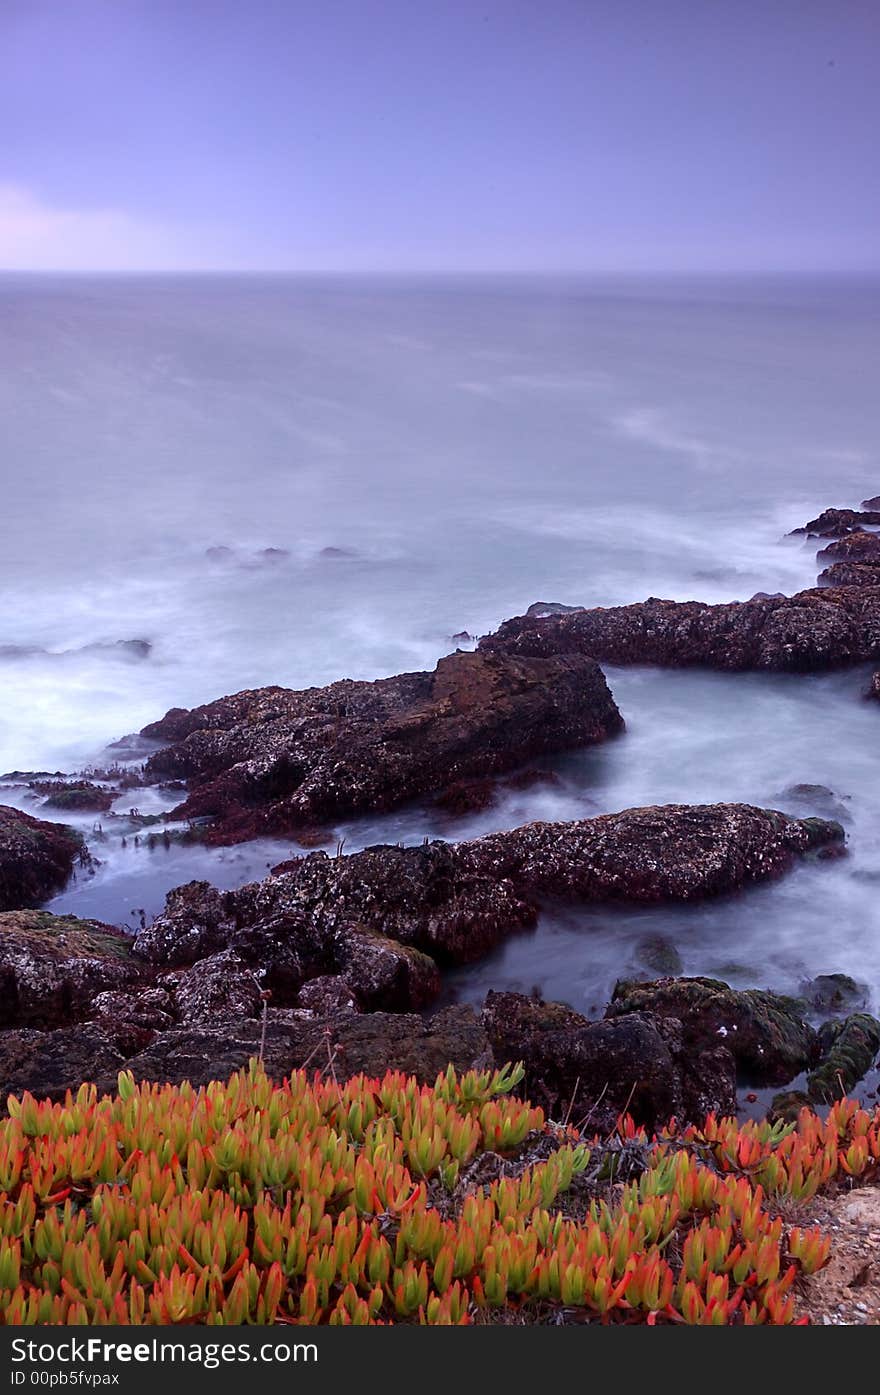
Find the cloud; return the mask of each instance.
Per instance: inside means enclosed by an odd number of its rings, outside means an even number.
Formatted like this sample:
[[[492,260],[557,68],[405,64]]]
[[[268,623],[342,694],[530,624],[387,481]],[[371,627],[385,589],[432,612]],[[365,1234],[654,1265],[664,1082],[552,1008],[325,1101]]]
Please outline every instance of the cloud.
[[[47,203],[25,187],[0,183],[0,270],[116,271],[197,269],[204,266],[204,256],[197,253],[198,240],[181,230],[149,222],[114,208],[84,209],[61,207]]]

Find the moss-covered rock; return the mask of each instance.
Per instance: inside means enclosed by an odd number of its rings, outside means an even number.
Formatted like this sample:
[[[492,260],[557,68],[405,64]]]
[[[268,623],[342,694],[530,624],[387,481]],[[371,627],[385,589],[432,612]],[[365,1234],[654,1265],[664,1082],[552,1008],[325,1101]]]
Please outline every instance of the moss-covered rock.
[[[809,1074],[807,1083],[810,1099],[815,1102],[828,1102],[846,1095],[872,1066],[880,1048],[880,1021],[865,1013],[854,1013],[840,1022],[827,1022],[819,1032],[819,1046],[822,1056],[819,1066]]]
[[[816,1032],[804,1019],[805,1002],[762,990],[737,991],[721,980],[698,977],[673,979],[668,978],[642,983],[624,982],[617,985],[605,1016],[613,1017],[634,1012],[651,1012],[681,1021],[686,1044],[697,1053],[721,1042],[731,1051],[744,1078],[767,1083],[785,1083],[811,1063],[816,1043]]]
[[[0,1027],[27,1026],[57,1027],[81,1017],[95,996],[104,990],[120,988],[136,982],[140,972],[130,956],[131,939],[113,926],[69,916],[54,916],[44,911],[23,910],[0,913]]]
[[[47,822],[8,806],[0,806],[0,911],[37,906],[63,887],[72,873],[76,861],[85,854],[83,838],[72,829],[62,824]]]

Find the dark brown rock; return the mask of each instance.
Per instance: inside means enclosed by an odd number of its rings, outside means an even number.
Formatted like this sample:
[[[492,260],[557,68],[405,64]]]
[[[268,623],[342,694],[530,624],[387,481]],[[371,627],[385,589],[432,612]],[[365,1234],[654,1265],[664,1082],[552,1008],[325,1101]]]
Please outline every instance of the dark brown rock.
[[[580,610],[568,615],[539,618],[518,617],[505,622],[496,633],[480,640],[480,652],[505,653],[536,657],[577,652],[613,664],[653,664],[678,667],[701,666],[729,671],[765,670],[815,673],[880,658],[880,577],[876,586],[817,588],[788,597],[716,605],[655,599],[628,606]]]
[[[511,931],[536,923],[540,902],[549,897],[572,901],[689,901],[734,891],[751,883],[782,874],[797,855],[843,844],[841,825],[817,819],[794,820],[781,813],[743,805],[669,806],[632,810],[574,823],[538,823],[454,845],[438,841],[417,847],[376,846],[344,858],[318,853],[281,865],[264,881],[221,894],[198,882],[170,893],[164,914],[136,936],[134,953],[154,963],[180,964],[229,946],[267,973],[285,961],[300,963],[312,954],[312,968],[301,977],[336,971],[333,946],[338,933],[360,924],[402,943],[416,946],[442,963],[463,963],[480,958]]]
[[[124,990],[110,990],[99,993],[91,1003],[87,1014],[106,1034],[115,1048],[128,1058],[147,1046],[159,1032],[175,1026],[174,1004],[165,988],[153,987]]]
[[[0,1027],[25,1026],[55,1027],[78,1019],[99,992],[131,985],[138,980],[140,968],[131,958],[132,939],[114,927],[69,916],[58,917],[42,911],[25,910],[0,913]]]
[[[306,1064],[310,1070],[333,1070],[341,1078],[362,1072],[380,1077],[389,1069],[415,1074],[422,1082],[432,1083],[450,1062],[458,1071],[492,1063],[486,1036],[475,1013],[469,1008],[448,1008],[429,1020],[416,1015],[374,1013],[361,1015],[345,1013],[329,1021],[316,1019],[312,1012],[268,1012],[264,1060],[269,1073],[279,1078]],[[257,1019],[208,1027],[179,1028],[161,1034],[143,1051],[126,1063],[138,1080],[178,1082],[188,1078],[195,1086],[226,1077],[259,1053],[263,1026]]]
[[[686,1049],[697,1055],[723,1044],[732,1054],[746,1079],[780,1085],[789,1081],[810,1063],[816,1048],[816,1033],[804,1019],[804,1002],[761,990],[734,991],[723,981],[705,978],[668,978],[642,983],[618,983],[605,1016],[612,1017],[646,1011],[681,1021]]]
[[[253,973],[233,949],[227,949],[198,961],[189,968],[163,977],[160,984],[170,994],[176,1016],[186,1024],[203,1023],[211,1026],[221,1015],[232,1019],[257,1017],[261,1010],[261,989]]]
[[[880,571],[877,563],[862,563],[836,562],[822,571],[817,578],[819,587],[864,586],[877,587],[880,583]]]
[[[817,553],[817,558],[822,561],[843,561],[851,563],[868,563],[875,564],[880,562],[880,534],[858,530],[847,534],[832,543]]]
[[[648,1127],[660,1127],[672,1117],[703,1119],[710,1108],[729,1113],[735,1106],[735,1074],[732,1056],[712,1042],[697,1062],[684,1052],[680,1024],[648,1013],[637,1013],[592,1023],[561,1003],[543,1003],[515,993],[488,993],[481,1015],[496,1062],[523,1061],[526,1073],[522,1091],[545,1108],[552,1119],[567,1119],[590,1130],[608,1130],[623,1110]]]
[[[801,528],[795,529],[792,535],[806,534],[811,537],[824,537],[839,538],[866,525],[880,525],[880,511],[871,511],[829,508]]]
[[[437,792],[455,782],[493,776],[519,766],[537,755],[602,740],[621,730],[623,723],[598,665],[575,654],[537,661],[461,651],[441,660],[433,673],[411,673],[371,683],[345,680],[325,688],[294,692],[276,687],[244,692],[186,713],[175,708],[141,735],[174,743],[147,761],[148,779],[185,778],[191,794],[175,813],[177,817],[215,819],[209,840],[230,843],[265,833],[286,833],[363,812],[389,809],[403,802]]]
[[[0,1032],[0,1099],[4,1100],[8,1094],[19,1095],[28,1090],[38,1098],[62,1099],[67,1090],[76,1091],[83,1082],[101,1080],[110,1088],[115,1088],[115,1076],[123,1064],[123,1056],[103,1028],[94,1022],[43,1032],[27,1028]]]
[[[440,974],[436,963],[430,956],[362,926],[344,927],[337,933],[334,958],[339,967],[342,979],[353,992],[360,1007],[365,1011],[381,1010],[386,1012],[419,1010],[434,1001],[440,990]]]
[[[9,806],[0,806],[0,911],[14,910],[38,905],[63,888],[72,873],[75,863],[85,856],[84,844],[80,835],[66,825],[43,821]]]
[[[315,978],[306,983],[300,991],[297,1006],[323,1018],[334,1017],[349,1013],[357,1013],[360,1009],[350,988],[340,975],[323,975]]]

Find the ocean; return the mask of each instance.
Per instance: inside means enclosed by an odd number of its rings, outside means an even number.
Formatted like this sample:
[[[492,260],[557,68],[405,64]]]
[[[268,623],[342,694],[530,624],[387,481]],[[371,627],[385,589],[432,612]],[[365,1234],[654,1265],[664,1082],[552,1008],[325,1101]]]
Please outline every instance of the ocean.
[[[11,276],[0,277],[0,417],[3,423],[0,648],[0,770],[74,770],[107,760],[107,746],[165,712],[266,683],[299,687],[423,668],[537,600],[599,606],[656,597],[721,601],[813,585],[816,546],[785,535],[828,505],[852,505],[880,491],[880,282],[844,278],[671,279]],[[489,987],[535,988],[597,1012],[616,978],[637,966],[640,941],[658,934],[675,946],[685,971],[792,991],[810,974],[842,970],[867,983],[874,1008],[880,1007],[880,711],[861,701],[867,671],[796,677],[606,668],[628,730],[620,740],[554,761],[560,784],[509,793],[495,808],[453,824],[419,808],[338,828],[349,852],[370,842],[466,836],[539,818],[573,818],[645,803],[733,800],[844,817],[851,844],[847,861],[803,866],[778,884],[691,909],[548,911],[537,931],[511,939],[495,956],[450,978],[447,993],[478,1000]],[[91,817],[80,820],[101,863],[51,904],[129,926],[158,912],[168,887],[201,875],[227,887],[261,874],[291,846],[268,842],[221,850],[123,844]],[[29,793],[7,783],[2,800],[36,810]],[[833,795],[790,796],[795,784],[826,785]]]

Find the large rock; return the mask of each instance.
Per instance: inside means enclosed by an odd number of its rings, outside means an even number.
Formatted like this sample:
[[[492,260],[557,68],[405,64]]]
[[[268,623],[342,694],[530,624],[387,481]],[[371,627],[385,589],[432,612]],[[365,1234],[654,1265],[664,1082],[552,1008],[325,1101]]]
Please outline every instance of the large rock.
[[[38,1098],[61,1099],[67,1090],[76,1091],[83,1082],[102,1082],[108,1089],[115,1088],[115,1076],[125,1059],[108,1034],[96,1023],[86,1023],[46,1032],[26,1028],[0,1032],[0,1100],[29,1091]]]
[[[55,1027],[78,1019],[98,993],[130,985],[138,979],[140,969],[131,959],[131,937],[111,926],[70,916],[54,916],[45,912],[25,910],[0,913],[0,1028],[15,1026]]]
[[[842,1020],[825,1023],[819,1033],[819,1046],[822,1056],[819,1064],[808,1076],[807,1085],[810,1098],[817,1103],[826,1103],[848,1094],[873,1065],[880,1049],[880,1022],[866,1013],[854,1013]]]
[[[831,543],[817,554],[817,558],[822,561],[839,561],[853,563],[868,563],[875,564],[880,562],[880,534],[858,530],[847,534]]]
[[[569,823],[538,823],[454,845],[438,841],[411,848],[380,845],[349,856],[332,858],[319,852],[281,865],[265,880],[223,894],[197,882],[170,894],[164,914],[135,937],[135,954],[157,964],[182,964],[230,946],[267,975],[285,970],[293,985],[300,964],[302,979],[339,970],[338,934],[359,925],[416,948],[442,963],[463,963],[482,957],[510,931],[536,923],[541,903],[548,898],[578,901],[684,902],[733,891],[784,872],[798,854],[843,846],[841,825],[818,819],[795,819],[749,805],[658,806]]]
[[[378,1077],[390,1069],[415,1074],[421,1081],[432,1082],[451,1062],[458,1071],[491,1064],[492,1059],[484,1029],[472,1009],[455,1006],[427,1019],[417,1015],[374,1013],[359,1015],[346,1012],[331,1020],[317,1020],[312,1011],[269,1011],[263,1055],[269,1073],[279,1078],[300,1067],[333,1072],[341,1079],[362,1072]],[[209,1026],[181,1027],[158,1035],[146,1049],[128,1060],[127,1065],[137,1079],[178,1082],[186,1078],[196,1085],[224,1078],[258,1054],[263,1040],[262,1022],[255,1019]]]
[[[828,508],[801,528],[795,529],[792,535],[805,534],[811,537],[823,537],[838,538],[865,526],[880,525],[880,511]]]
[[[362,1010],[389,1012],[419,1010],[434,1001],[440,990],[440,975],[436,962],[428,955],[364,927],[344,927],[336,936],[335,959],[339,966],[342,980],[350,988]]]
[[[878,562],[853,563],[849,562],[835,562],[820,573],[818,577],[819,587],[866,586],[877,587],[880,583],[880,570],[878,570]]]
[[[652,664],[681,667],[700,666],[732,671],[762,670],[804,672],[823,671],[864,662],[880,655],[880,576],[876,586],[816,588],[795,595],[716,605],[656,599],[626,606],[580,610],[568,615],[540,618],[518,617],[504,622],[496,633],[480,640],[480,652],[513,654],[534,657],[579,653],[613,664]]]
[[[515,993],[489,992],[481,1015],[496,1062],[522,1060],[526,1072],[523,1090],[556,1120],[566,1119],[594,1130],[606,1130],[624,1109],[650,1128],[663,1125],[672,1117],[702,1119],[711,1108],[727,1114],[736,1110],[734,1060],[722,1044],[710,1043],[698,1058],[684,1048],[680,1024],[649,1013],[636,1013],[592,1023],[563,1004],[537,1001]]]
[[[818,1039],[813,1028],[804,1019],[805,1003],[763,990],[735,991],[722,981],[699,977],[618,983],[606,1013],[609,1018],[647,1012],[680,1020],[687,1049],[697,1055],[722,1043],[732,1054],[742,1074],[747,1080],[777,1084],[786,1083],[812,1062]]]
[[[0,912],[36,906],[64,887],[72,872],[75,864],[85,853],[83,840],[80,835],[66,825],[43,821],[9,806],[0,806]]]
[[[433,673],[412,673],[372,682],[341,681],[326,688],[299,691],[271,688],[243,692],[188,712],[176,708],[141,734],[171,744],[147,761],[147,779],[184,778],[190,794],[174,816],[216,820],[207,836],[215,842],[233,842],[265,833],[285,833],[360,813],[387,810],[406,801],[440,791],[459,780],[505,773],[538,755],[601,740],[621,730],[623,722],[598,665],[580,655],[557,655],[547,661],[459,652],[442,659]]]

